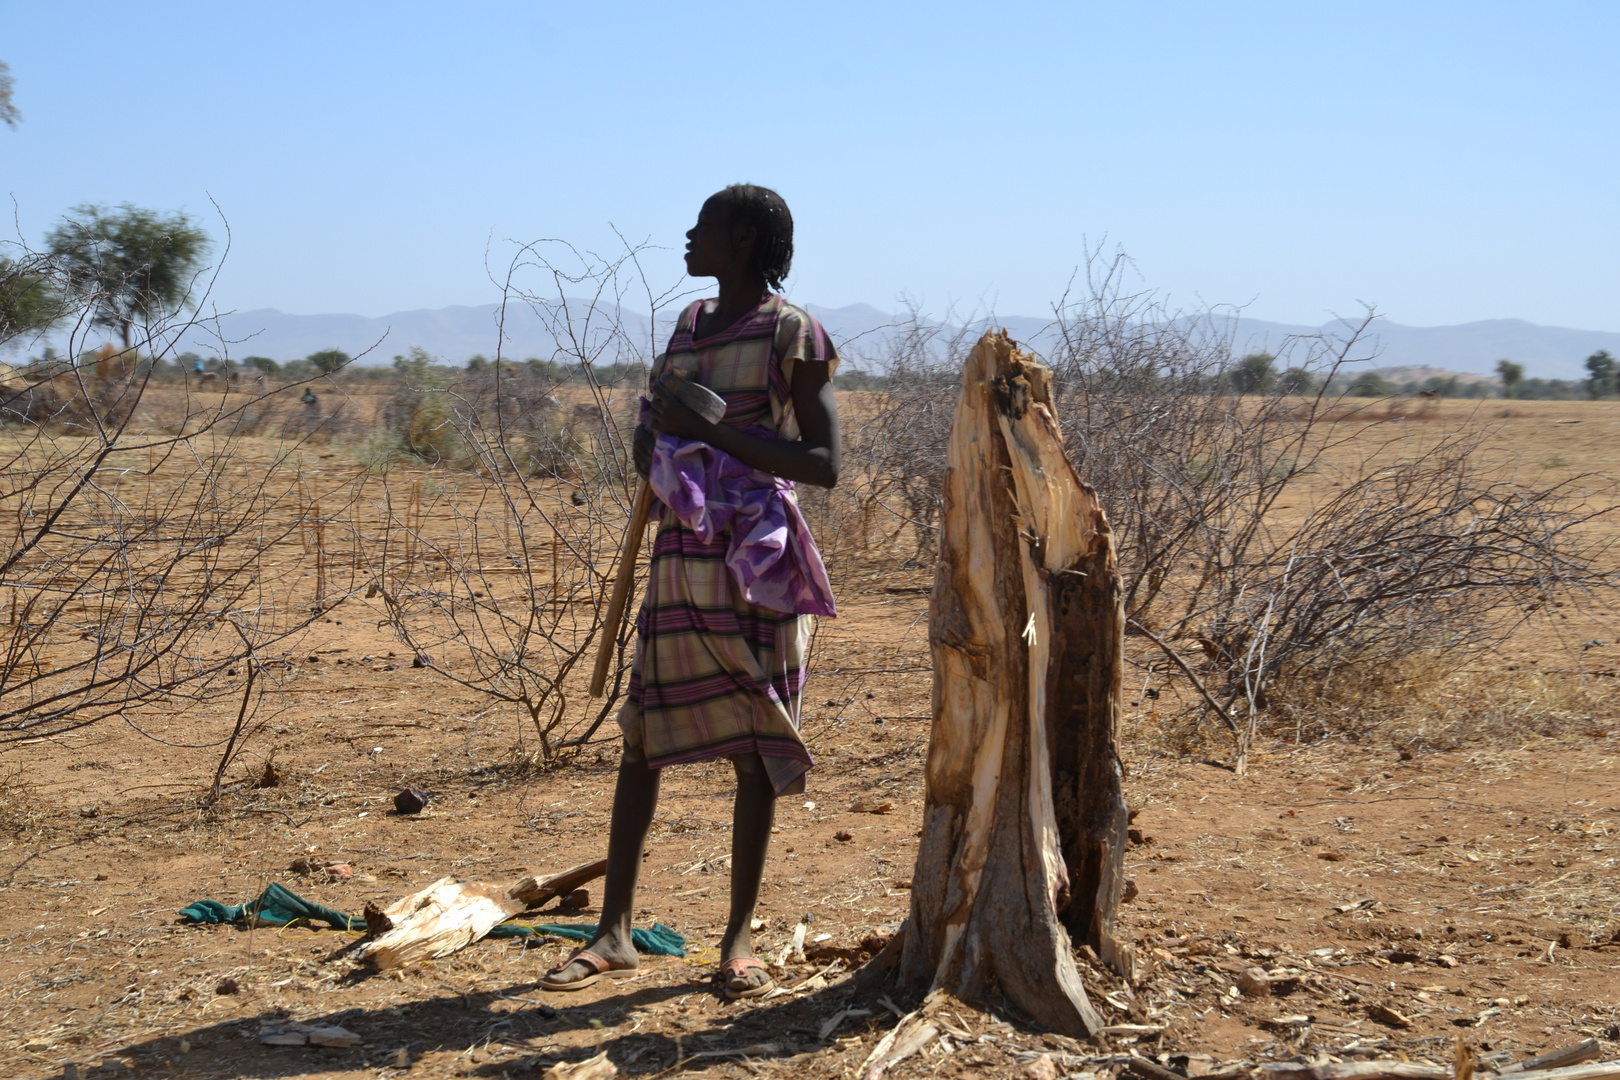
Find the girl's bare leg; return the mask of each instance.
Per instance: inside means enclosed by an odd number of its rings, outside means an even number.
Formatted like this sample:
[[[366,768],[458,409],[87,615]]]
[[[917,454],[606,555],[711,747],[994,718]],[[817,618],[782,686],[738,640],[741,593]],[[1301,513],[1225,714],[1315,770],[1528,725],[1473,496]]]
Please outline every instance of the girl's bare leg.
[[[776,802],[775,789],[758,753],[732,758],[738,781],[738,789],[734,805],[730,916],[720,947],[721,961],[752,955],[751,922],[759,896],[768,852]],[[763,970],[751,969],[733,984],[733,991],[761,985],[769,978]]]
[[[639,966],[631,935],[635,895],[644,847],[657,804],[660,772],[647,766],[642,757],[627,748],[620,763],[612,811],[601,921],[596,936],[585,947],[617,968],[631,968]],[[595,975],[596,969],[578,960],[548,979],[556,983],[567,983]]]

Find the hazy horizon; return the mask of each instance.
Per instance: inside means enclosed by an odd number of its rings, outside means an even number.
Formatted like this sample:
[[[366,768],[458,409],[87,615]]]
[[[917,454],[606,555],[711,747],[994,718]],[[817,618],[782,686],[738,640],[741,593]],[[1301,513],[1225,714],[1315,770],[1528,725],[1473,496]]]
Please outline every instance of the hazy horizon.
[[[415,345],[443,360],[460,364],[473,354],[496,355],[496,304],[483,304],[396,311],[375,319],[352,313],[294,314],[263,308],[225,314],[214,324],[194,330],[171,351],[190,349],[204,355],[219,355],[218,336],[230,341],[230,356],[266,355],[278,361],[299,358],[324,348],[339,348],[353,355],[370,348],[362,364],[386,364]],[[1582,379],[1584,358],[1601,348],[1620,356],[1620,333],[1539,325],[1522,320],[1491,320],[1437,327],[1414,327],[1378,318],[1356,356],[1377,367],[1434,367],[1474,375],[1492,375],[1498,359],[1508,358],[1525,365],[1531,377]],[[905,312],[864,304],[831,307],[808,302],[803,305],[824,322],[835,341],[857,343],[845,353],[854,363],[870,365],[883,351],[887,328],[905,319]],[[1281,350],[1290,336],[1343,333],[1345,324],[1291,324],[1215,312],[1230,333],[1234,353]],[[1057,344],[1050,329],[1051,316],[1015,313],[955,312],[942,315],[922,313],[924,320],[980,328],[1001,326],[1041,354]],[[504,355],[515,359],[552,355],[557,346],[543,322],[526,307],[518,304],[506,312]],[[653,344],[654,331],[647,316],[632,304],[620,309],[626,328],[644,347]],[[656,335],[660,349],[678,307],[662,309]],[[589,304],[575,300],[576,313]]]

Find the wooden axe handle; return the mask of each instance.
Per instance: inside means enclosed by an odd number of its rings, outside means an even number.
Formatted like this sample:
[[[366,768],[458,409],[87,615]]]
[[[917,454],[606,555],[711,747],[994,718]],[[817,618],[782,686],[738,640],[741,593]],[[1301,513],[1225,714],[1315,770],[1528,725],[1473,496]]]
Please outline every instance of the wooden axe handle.
[[[634,506],[628,530],[625,534],[617,572],[607,612],[602,627],[602,636],[590,687],[590,695],[594,698],[603,697],[609,669],[617,649],[617,638],[633,584],[636,564],[653,497],[647,478],[639,478]]]

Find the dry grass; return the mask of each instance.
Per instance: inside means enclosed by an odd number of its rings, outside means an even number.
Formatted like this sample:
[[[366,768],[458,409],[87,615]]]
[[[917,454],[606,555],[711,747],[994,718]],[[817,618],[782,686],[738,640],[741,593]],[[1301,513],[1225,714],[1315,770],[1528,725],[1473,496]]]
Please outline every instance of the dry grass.
[[[1542,670],[1541,664],[1510,663],[1497,655],[1459,669],[1441,655],[1425,654],[1376,670],[1352,670],[1324,684],[1308,684],[1278,693],[1270,734],[1307,741],[1328,737],[1375,741],[1409,750],[1452,750],[1488,742],[1516,743],[1532,738],[1583,738],[1590,734],[1606,734],[1620,712],[1620,689],[1611,673],[1564,669]]]
[[[11,765],[0,778],[0,832],[19,833],[36,829],[47,820],[51,812],[41,802],[39,788],[31,778],[30,773],[21,763]]]

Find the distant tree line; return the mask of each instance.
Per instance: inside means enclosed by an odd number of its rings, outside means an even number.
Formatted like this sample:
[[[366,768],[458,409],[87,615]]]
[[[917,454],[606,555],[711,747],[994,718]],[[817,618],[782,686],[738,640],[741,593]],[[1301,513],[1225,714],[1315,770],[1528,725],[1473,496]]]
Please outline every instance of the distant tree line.
[[[1524,366],[1507,359],[1498,360],[1496,369],[1501,385],[1501,394],[1504,398],[1526,400],[1603,400],[1620,396],[1620,363],[1606,350],[1598,350],[1585,359],[1584,365],[1588,373],[1587,379],[1577,381],[1554,379],[1526,378]]]
[[[443,387],[464,376],[496,376],[496,363],[477,353],[460,366],[446,362],[415,346],[407,354],[394,356],[392,366],[355,365],[348,353],[336,348],[320,350],[302,358],[282,361],[256,354],[235,358],[184,351],[169,359],[141,357],[140,370],[160,379],[211,373],[218,377],[255,378],[262,375],[280,382],[298,382],[341,373],[344,381],[354,383],[395,383],[402,379],[414,386]],[[583,375],[582,365],[530,357],[521,361],[502,361],[502,371],[508,377],[559,385]],[[646,367],[640,364],[593,365],[592,373],[596,382],[608,386],[640,384],[646,380]],[[27,361],[29,369],[43,377],[69,366],[69,358],[60,355],[54,347],[48,346]],[[89,350],[79,359],[89,363],[95,355]]]
[[[1496,364],[1498,381],[1471,379],[1451,374],[1397,382],[1374,370],[1336,372],[1326,383],[1327,396],[1362,398],[1410,397],[1429,395],[1445,398],[1478,399],[1500,397],[1513,399],[1598,400],[1620,397],[1620,363],[1606,351],[1595,352],[1585,361],[1588,377],[1578,381],[1526,377],[1523,365],[1504,359]],[[1313,395],[1324,388],[1318,373],[1294,365],[1278,371],[1275,355],[1263,352],[1248,353],[1217,375],[1203,375],[1202,382],[1210,392],[1243,395]],[[838,390],[890,390],[893,379],[886,374],[846,368],[833,378]]]
[[[75,207],[47,237],[48,252],[21,260],[0,256],[0,330],[9,338],[48,331],[72,311],[88,312],[90,323],[116,334],[126,354],[135,348],[148,328],[189,306],[211,239],[183,213],[164,215],[127,204],[114,209],[88,204]],[[1620,395],[1620,364],[1604,349],[1585,359],[1586,380],[1527,378],[1522,364],[1504,358],[1495,365],[1500,384],[1443,376],[1396,384],[1377,371],[1335,371],[1324,384],[1318,373],[1297,365],[1278,370],[1276,356],[1266,352],[1249,353],[1215,374],[1200,375],[1200,390],[1237,395],[1327,395],[1367,398],[1426,395],[1456,398],[1501,397],[1517,399],[1607,399]],[[185,352],[168,361],[148,358],[141,361],[155,377],[210,373],[229,377],[244,372],[292,382],[341,373],[356,382],[433,381],[446,386],[452,376],[496,375],[495,362],[474,354],[462,367],[442,362],[418,348],[394,357],[393,368],[354,365],[349,353],[329,347],[285,362],[253,354],[238,360]],[[559,384],[585,374],[581,363],[529,358],[522,361],[502,361],[506,374]],[[647,377],[644,363],[592,365],[589,381],[608,386],[638,383]],[[833,380],[840,390],[885,390],[890,382],[887,375],[847,368]],[[4,65],[0,65],[0,121],[15,124],[15,113],[8,114],[10,82]],[[67,364],[48,347],[29,366],[53,369]]]
[[[1217,374],[1202,374],[1198,378],[1199,387],[1214,394],[1313,396],[1324,388],[1324,380],[1319,374],[1303,367],[1293,366],[1278,370],[1275,356],[1264,351],[1246,355]],[[1454,375],[1394,383],[1378,371],[1339,371],[1327,379],[1325,388],[1328,395],[1367,398],[1414,396],[1426,391],[1450,398],[1480,398],[1496,396],[1499,388],[1487,381],[1466,380]],[[835,387],[845,390],[885,390],[891,388],[890,376],[859,370],[845,370],[834,377]],[[1178,378],[1184,383],[1188,377],[1184,375]]]

